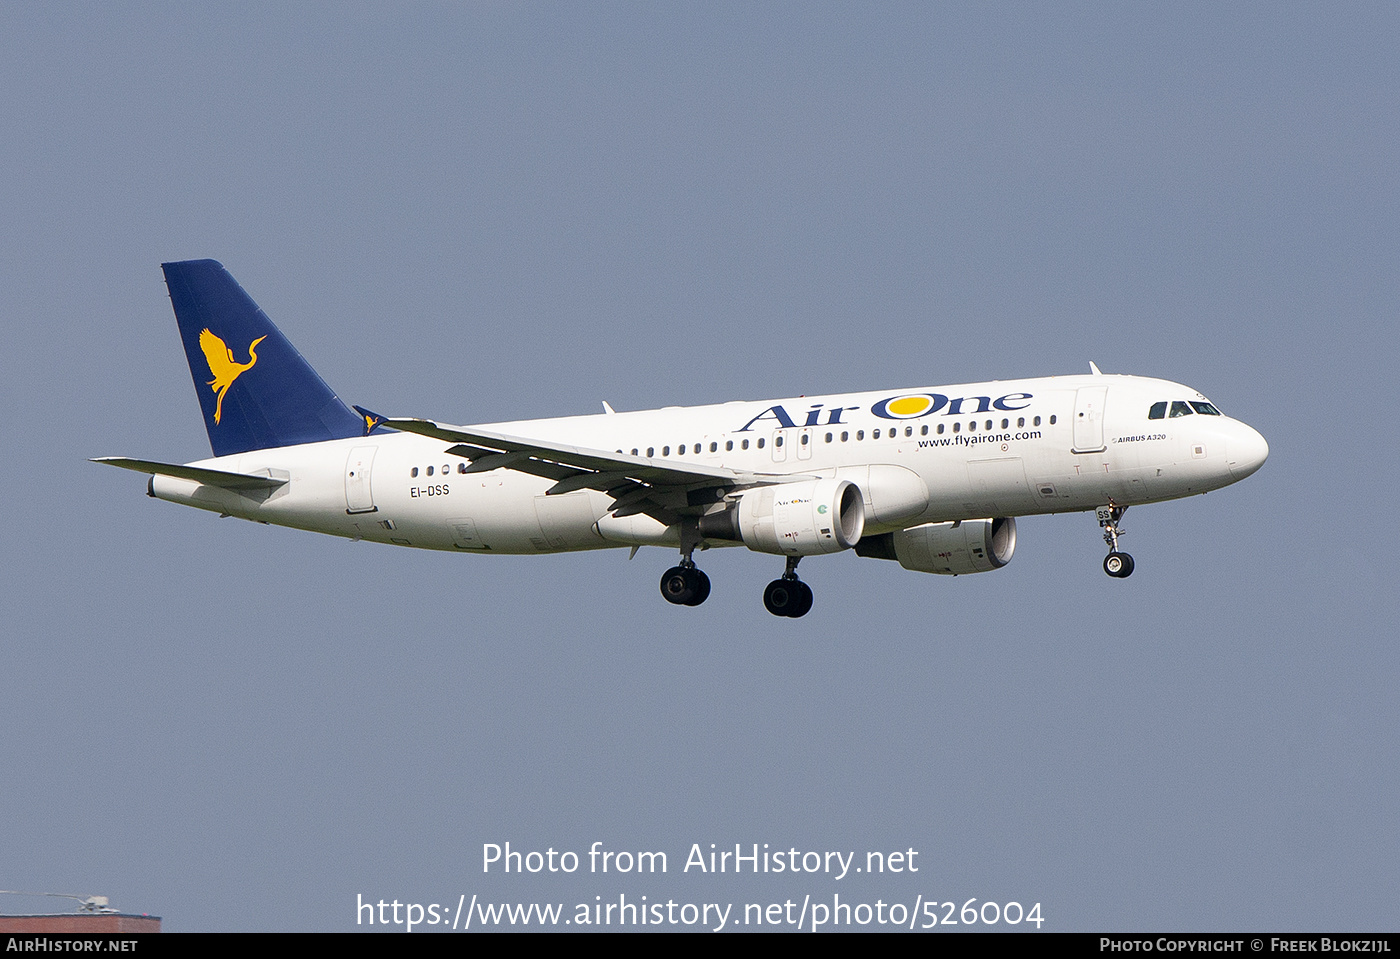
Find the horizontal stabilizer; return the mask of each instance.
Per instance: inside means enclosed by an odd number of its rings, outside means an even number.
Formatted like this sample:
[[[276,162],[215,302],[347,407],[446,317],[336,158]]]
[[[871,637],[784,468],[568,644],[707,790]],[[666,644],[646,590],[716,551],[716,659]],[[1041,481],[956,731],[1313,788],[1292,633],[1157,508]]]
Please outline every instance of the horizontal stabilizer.
[[[205,485],[238,491],[249,490],[272,490],[286,484],[288,480],[265,476],[230,472],[198,467],[153,462],[123,457],[98,457],[90,461],[153,475],[160,475],[195,481]]]

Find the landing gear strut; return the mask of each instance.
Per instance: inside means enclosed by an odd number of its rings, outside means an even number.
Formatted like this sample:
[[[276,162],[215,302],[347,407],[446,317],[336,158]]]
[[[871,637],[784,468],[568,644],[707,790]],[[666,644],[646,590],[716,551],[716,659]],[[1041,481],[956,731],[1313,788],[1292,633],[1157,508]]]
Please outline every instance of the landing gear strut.
[[[663,596],[668,602],[678,605],[697,606],[703,603],[710,593],[711,585],[708,576],[696,567],[692,559],[692,552],[699,544],[698,526],[682,528],[682,546],[680,564],[665,571],[660,582],[660,589]]]
[[[764,592],[764,604],[767,610],[774,615],[783,617],[798,618],[810,611],[813,603],[813,594],[811,588],[797,577],[796,569],[801,557],[788,557],[785,571],[782,577],[769,583]]]
[[[1103,563],[1103,568],[1110,577],[1125,578],[1131,575],[1135,567],[1133,558],[1128,554],[1118,550],[1118,539],[1122,532],[1117,525],[1128,508],[1111,504],[1097,509],[1096,514],[1100,525],[1104,530],[1104,539],[1110,550]]]

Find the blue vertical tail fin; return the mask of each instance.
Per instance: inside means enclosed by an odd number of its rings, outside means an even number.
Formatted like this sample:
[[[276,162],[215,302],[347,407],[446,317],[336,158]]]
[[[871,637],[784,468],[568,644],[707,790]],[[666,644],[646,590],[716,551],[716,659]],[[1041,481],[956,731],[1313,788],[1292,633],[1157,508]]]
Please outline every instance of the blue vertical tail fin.
[[[366,422],[343,403],[221,264],[210,259],[162,264],[164,274],[212,448],[215,456],[364,435]]]

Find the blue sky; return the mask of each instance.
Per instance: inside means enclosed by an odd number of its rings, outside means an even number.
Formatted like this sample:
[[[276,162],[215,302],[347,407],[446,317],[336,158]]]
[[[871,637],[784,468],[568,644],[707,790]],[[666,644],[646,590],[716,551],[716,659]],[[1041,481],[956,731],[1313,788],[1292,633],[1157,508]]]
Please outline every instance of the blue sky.
[[[101,5],[55,3],[0,9],[3,350],[0,390],[6,416],[4,649],[0,664],[0,887],[107,895],[122,909],[164,915],[168,930],[354,930],[356,897],[455,903],[458,895],[572,903],[619,895],[753,902],[805,896],[1042,902],[1047,929],[1394,929],[1397,832],[1396,594],[1392,586],[1397,215],[1397,12],[1386,4],[948,6],[479,4]],[[1122,583],[1102,575],[1099,530],[1090,514],[1023,519],[1015,562],[997,573],[945,581],[844,554],[803,563],[817,606],[803,621],[776,621],[759,603],[775,559],[732,549],[705,559],[715,590],[703,608],[670,608],[656,592],[669,552],[498,559],[417,553],[226,520],[144,498],[141,479],[84,462],[101,454],[190,461],[208,450],[158,264],[197,256],[221,259],[344,399],[381,411],[466,423],[661,406],[1088,371],[1087,366],[1185,381],[1268,437],[1272,458],[1254,478],[1202,498],[1134,509],[1123,523],[1138,572]],[[678,874],[692,842],[824,850],[919,849],[920,872],[861,880]],[[482,844],[527,849],[664,849],[673,862],[667,877],[482,875]],[[8,896],[5,912],[50,907]]]

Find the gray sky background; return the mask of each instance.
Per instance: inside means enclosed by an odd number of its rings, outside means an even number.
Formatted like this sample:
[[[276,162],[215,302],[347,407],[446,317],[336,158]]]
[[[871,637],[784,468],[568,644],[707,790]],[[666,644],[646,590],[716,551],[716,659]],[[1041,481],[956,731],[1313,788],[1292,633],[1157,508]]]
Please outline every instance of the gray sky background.
[[[1396,930],[1400,776],[1394,508],[1400,11],[1392,4],[936,5],[97,4],[0,5],[0,277],[5,589],[0,594],[0,888],[108,895],[123,910],[163,915],[166,930],[354,930],[356,898],[456,903],[458,896],[593,903],[595,897],[734,901],[1039,901],[1052,930]],[[1203,498],[1133,509],[1124,523],[1137,574],[1110,581],[1092,514],[1023,519],[1015,562],[995,574],[944,579],[845,554],[803,562],[817,605],[802,621],[769,617],[759,595],[781,562],[737,549],[706,554],[713,596],[697,610],[668,607],[656,590],[669,550],[497,559],[399,550],[239,522],[146,499],[141,478],[84,462],[97,454],[191,461],[209,452],[158,263],[205,256],[221,259],[347,402],[461,423],[661,406],[1088,371],[1087,365],[1187,382],[1266,435],[1273,454],[1256,477]],[[900,877],[700,877],[679,870],[692,843],[820,850],[918,849],[920,870]],[[483,842],[522,849],[656,849],[671,857],[666,877],[482,876]],[[1,897],[3,912],[51,908],[52,902]]]

